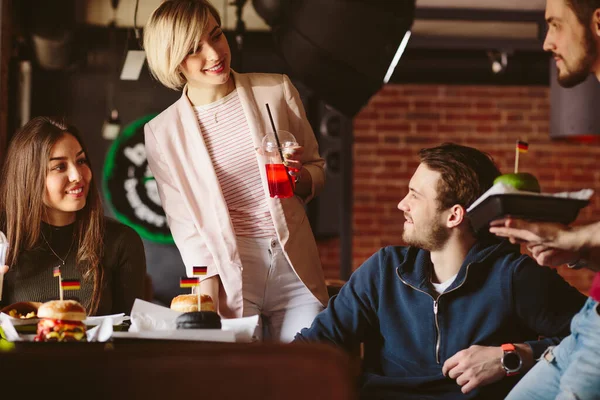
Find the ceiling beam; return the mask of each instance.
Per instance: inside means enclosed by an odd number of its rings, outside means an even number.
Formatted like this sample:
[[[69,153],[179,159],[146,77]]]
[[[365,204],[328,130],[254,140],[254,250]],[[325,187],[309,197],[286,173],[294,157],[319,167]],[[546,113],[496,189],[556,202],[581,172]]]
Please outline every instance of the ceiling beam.
[[[448,7],[449,8],[429,7],[417,7],[415,13],[415,19],[453,20],[470,21],[488,21],[511,22],[528,22],[545,23],[544,11],[501,10],[497,9],[456,8]]]
[[[536,51],[543,52],[542,41],[535,39],[521,39],[501,38],[469,37],[459,36],[461,37],[441,36],[415,35],[409,40],[408,48],[429,49],[450,49],[473,50],[497,50],[508,51],[517,50]]]
[[[409,46],[417,48],[430,48],[481,49],[521,50],[534,51],[543,51],[542,46],[543,40],[546,34],[546,24],[543,10],[534,11],[463,8],[417,7],[415,14],[415,20],[465,21],[474,22],[498,22],[509,23],[524,22],[535,23],[537,27],[537,38],[503,38],[479,36],[475,37],[457,37],[437,35],[414,35],[411,39]]]

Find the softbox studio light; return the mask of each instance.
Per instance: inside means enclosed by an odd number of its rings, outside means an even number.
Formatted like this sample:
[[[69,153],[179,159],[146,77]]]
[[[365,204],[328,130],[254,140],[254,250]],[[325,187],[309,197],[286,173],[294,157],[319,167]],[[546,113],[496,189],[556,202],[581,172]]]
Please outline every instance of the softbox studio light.
[[[329,104],[348,116],[353,117],[382,86],[385,78],[389,78],[400,55],[401,44],[406,45],[407,33],[413,24],[416,0],[253,0],[254,7],[269,24],[276,20],[273,30],[278,51],[288,66],[291,75],[305,84]]]

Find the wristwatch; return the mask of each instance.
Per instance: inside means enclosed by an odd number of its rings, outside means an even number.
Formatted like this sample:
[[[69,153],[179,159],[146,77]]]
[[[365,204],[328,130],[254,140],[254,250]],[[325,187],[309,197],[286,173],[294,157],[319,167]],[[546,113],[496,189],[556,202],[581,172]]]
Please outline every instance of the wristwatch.
[[[501,359],[501,364],[506,373],[506,376],[512,376],[520,373],[523,364],[522,359],[520,355],[516,350],[515,345],[508,343],[510,344],[503,344],[501,347],[504,353]]]
[[[580,269],[587,268],[589,263],[584,259],[580,259],[575,262],[576,263],[571,264],[567,264],[567,267],[574,270],[578,270]]]

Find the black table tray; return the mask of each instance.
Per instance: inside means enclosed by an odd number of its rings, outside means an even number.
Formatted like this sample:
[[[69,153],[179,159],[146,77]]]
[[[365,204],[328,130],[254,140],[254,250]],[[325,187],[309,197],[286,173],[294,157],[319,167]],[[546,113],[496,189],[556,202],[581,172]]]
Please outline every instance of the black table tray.
[[[475,231],[478,232],[482,229],[487,229],[491,221],[508,216],[530,220],[556,222],[566,224],[573,222],[577,217],[580,210],[589,204],[588,200],[544,196],[513,194],[497,194],[488,197],[481,203],[471,210],[467,214]]]

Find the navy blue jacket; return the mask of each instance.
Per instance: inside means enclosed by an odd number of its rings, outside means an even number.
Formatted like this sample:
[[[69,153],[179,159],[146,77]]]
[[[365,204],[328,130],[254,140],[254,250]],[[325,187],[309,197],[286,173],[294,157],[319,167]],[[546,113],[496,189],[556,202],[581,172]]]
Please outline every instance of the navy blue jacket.
[[[337,296],[331,299],[327,308],[317,316],[310,328],[303,329],[296,337],[296,341],[328,341],[352,351],[363,341],[364,345],[362,392],[370,398],[430,398],[435,399],[504,398],[519,377],[510,377],[463,395],[455,381],[442,376],[442,364],[456,353],[473,345],[499,346],[505,343],[527,343],[531,345],[536,360],[549,345],[556,344],[569,333],[570,320],[584,304],[586,298],[567,283],[553,269],[538,266],[532,259],[519,253],[519,248],[506,241],[490,239],[475,244],[468,254],[454,282],[444,293],[438,296],[430,283],[432,266],[429,252],[413,247],[385,247],[375,254],[356,270]]]

